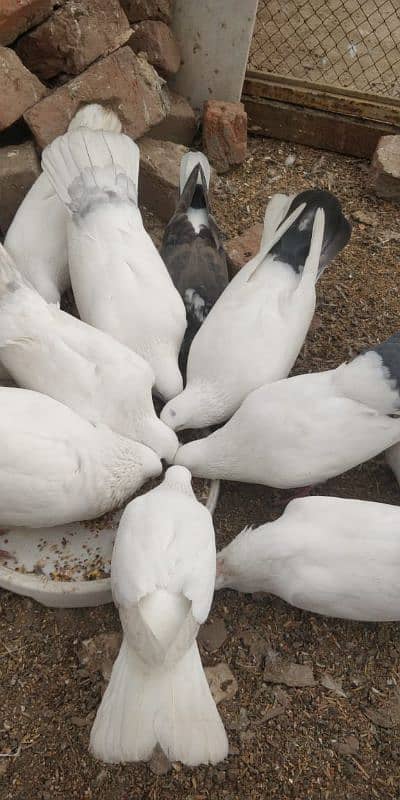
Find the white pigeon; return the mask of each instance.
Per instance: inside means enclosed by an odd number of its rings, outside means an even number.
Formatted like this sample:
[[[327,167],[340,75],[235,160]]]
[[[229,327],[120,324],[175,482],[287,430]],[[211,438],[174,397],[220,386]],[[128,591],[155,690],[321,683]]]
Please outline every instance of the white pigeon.
[[[95,720],[90,739],[91,750],[97,758],[109,763],[148,760],[158,743],[171,761],[179,761],[192,766],[202,763],[217,763],[228,755],[227,737],[204,673],[196,641],[199,626],[207,619],[213,596],[215,577],[215,542],[212,518],[207,508],[197,501],[191,487],[191,473],[180,467],[172,467],[167,472],[161,485],[130,503],[123,513],[117,534],[112,558],[111,575],[113,598],[119,612],[123,633],[123,642]]]
[[[68,224],[68,250],[71,281],[77,307],[81,318],[130,347],[149,362],[155,375],[155,390],[165,399],[170,399],[182,390],[182,378],[178,365],[179,351],[186,327],[185,307],[152,240],[145,230],[137,203],[139,148],[130,138],[120,133],[96,132],[81,128],[56,139],[45,150],[42,157],[42,167],[72,215]]]
[[[276,595],[296,607],[328,616],[363,621],[389,621],[400,620],[400,584],[399,580],[400,560],[400,507],[391,505],[343,498],[314,496],[292,501],[278,520],[253,529],[246,529],[218,554],[216,589],[227,587],[248,593],[263,591]]]
[[[154,375],[148,363],[130,349],[108,335],[62,311],[55,305],[48,305],[40,295],[24,281],[4,248],[0,244],[0,359],[17,385],[46,394],[64,403],[90,422],[105,424],[114,431],[151,447],[159,456],[171,462],[178,446],[177,435],[156,416],[152,398]]]
[[[163,408],[162,419],[175,430],[205,427],[223,422],[231,416],[250,392],[264,384],[279,380],[288,375],[302,346],[314,314],[316,300],[315,283],[325,267],[346,244],[350,236],[350,225],[343,215],[338,200],[326,191],[309,190],[292,199],[280,194],[274,197],[267,208],[260,251],[256,257],[240,270],[217,300],[194,339],[189,354],[187,368],[187,384],[183,392]]]
[[[35,182],[21,204],[7,233],[4,245],[17,264],[21,272],[44,298],[50,303],[58,303],[62,294],[70,285],[67,249],[67,229],[68,213],[58,198],[47,176],[43,172]],[[96,104],[91,104],[81,108],[71,121],[68,130],[74,130],[80,127],[85,127],[95,130],[121,131],[121,123],[115,113]]]
[[[375,456],[400,440],[400,420],[396,415],[400,413],[400,335],[397,334],[382,344],[333,370],[293,377],[261,387],[250,394],[230,420],[221,428],[206,438],[183,445],[177,451],[175,463],[188,467],[195,476],[233,480],[263,484],[282,489],[302,487],[325,481]]]
[[[1,387],[0,393],[0,527],[23,526],[36,527],[57,525],[77,521],[92,519],[119,507],[133,495],[147,479],[159,475],[162,470],[161,461],[150,448],[112,432],[105,426],[95,426],[84,420],[66,406],[42,394],[23,389]]]

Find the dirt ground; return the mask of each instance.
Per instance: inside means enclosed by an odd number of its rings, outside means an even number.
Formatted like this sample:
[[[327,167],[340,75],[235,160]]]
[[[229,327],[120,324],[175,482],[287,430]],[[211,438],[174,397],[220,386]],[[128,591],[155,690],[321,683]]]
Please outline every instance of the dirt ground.
[[[235,697],[218,706],[230,739],[231,755],[217,767],[185,768],[176,763],[167,775],[154,775],[147,765],[107,767],[95,761],[88,753],[89,730],[101,695],[102,675],[88,671],[78,658],[84,640],[103,632],[118,631],[118,617],[112,605],[96,609],[49,610],[21,597],[0,593],[0,678],[2,689],[0,729],[0,800],[209,800],[301,800],[397,800],[400,796],[400,738],[399,733],[400,633],[398,624],[356,624],[305,614],[268,595],[251,596],[225,591],[216,595],[210,621],[224,620],[227,636],[214,653],[201,646],[204,665],[227,662],[239,685]],[[383,339],[399,328],[399,271],[398,208],[379,200],[368,190],[367,165],[357,160],[272,141],[252,139],[247,162],[222,180],[215,202],[216,217],[229,237],[262,220],[268,196],[279,190],[292,192],[313,186],[325,187],[336,193],[354,224],[351,244],[325,272],[318,286],[318,308],[312,329],[295,368],[296,373],[333,367],[364,347]],[[249,524],[258,524],[278,516],[288,495],[265,487],[224,483],[215,519],[218,548]],[[381,457],[317,488],[316,492],[399,504],[399,489]],[[263,674],[272,650],[292,663],[311,665],[316,684],[302,688],[272,685]],[[294,165],[285,166],[287,156],[295,156]]]
[[[398,3],[394,0],[304,0],[259,0],[256,23],[250,51],[249,68],[325,84],[395,97],[399,97],[400,73],[400,19]]]

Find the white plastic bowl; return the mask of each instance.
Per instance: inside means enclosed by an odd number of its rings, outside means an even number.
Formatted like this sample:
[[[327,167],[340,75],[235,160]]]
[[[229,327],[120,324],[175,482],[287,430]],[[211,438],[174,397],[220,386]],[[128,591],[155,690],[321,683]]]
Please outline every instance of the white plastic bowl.
[[[0,587],[15,593],[29,597],[48,607],[85,607],[101,605],[112,601],[110,573],[112,551],[118,524],[122,511],[117,511],[97,520],[42,529],[14,528],[0,533],[0,549],[9,552],[12,558],[2,558],[0,562]],[[205,482],[193,480],[196,495],[214,513],[219,491],[219,481]]]

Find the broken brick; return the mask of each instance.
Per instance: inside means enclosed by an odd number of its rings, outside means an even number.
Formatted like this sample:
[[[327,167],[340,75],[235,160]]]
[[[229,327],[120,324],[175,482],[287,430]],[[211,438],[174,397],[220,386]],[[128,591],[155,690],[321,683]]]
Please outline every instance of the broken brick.
[[[162,21],[144,20],[133,27],[133,32],[129,44],[136,53],[141,52],[145,52],[149,62],[165,77],[169,77],[175,74],[179,70],[181,58],[179,47],[173,34],[169,27]]]
[[[373,188],[378,195],[389,200],[400,202],[400,135],[390,135],[381,137],[379,141],[373,157],[370,172],[370,177]]]
[[[210,100],[205,102],[203,114],[203,143],[209,159],[217,172],[226,172],[231,165],[240,164],[245,160],[247,152],[247,116],[242,103],[235,103]]]
[[[0,5],[0,45],[7,45],[12,43],[22,34],[31,28],[37,25],[47,18],[52,12],[56,0],[1,0]]]
[[[96,59],[109,53],[125,44],[130,37],[131,31],[127,18],[121,8],[119,0],[67,0],[64,6],[58,10],[46,21],[24,36],[18,41],[16,49],[21,59],[28,68],[42,79],[46,80],[63,73],[74,75],[79,74]]]
[[[45,147],[57,136],[65,132],[71,119],[81,105],[96,102],[112,108],[119,116],[125,133],[135,139],[141,136],[166,117],[169,107],[168,97],[165,92],[163,81],[145,59],[137,56],[127,46],[122,48],[94,64],[78,77],[58,89],[27,112],[25,119],[40,147]]]
[[[1,79],[0,102],[0,130],[7,128],[22,116],[24,112],[46,95],[48,91],[37,78],[28,71],[12,49],[0,46],[0,71]]]
[[[188,101],[182,96],[171,91],[167,91],[170,102],[170,109],[164,120],[150,130],[149,135],[152,139],[168,141],[180,144],[191,145],[197,129],[195,114]]]
[[[157,141],[146,137],[139,142],[141,160],[139,176],[139,202],[156,213],[161,219],[168,221],[174,213],[179,195],[180,162],[183,156],[187,151],[187,147],[171,142]]]
[[[168,24],[172,21],[173,7],[173,0],[121,0],[121,4],[130,22],[136,22],[148,19],[159,20]]]
[[[263,223],[256,223],[245,230],[242,234],[232,238],[224,243],[224,247],[228,257],[229,270],[231,278],[258,253],[260,246],[263,229]]]

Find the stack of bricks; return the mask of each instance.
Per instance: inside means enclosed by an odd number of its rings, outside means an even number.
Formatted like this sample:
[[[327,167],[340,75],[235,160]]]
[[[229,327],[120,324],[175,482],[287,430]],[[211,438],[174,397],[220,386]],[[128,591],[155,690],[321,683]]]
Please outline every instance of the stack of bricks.
[[[176,145],[191,144],[196,130],[195,114],[184,98],[170,91],[167,81],[178,71],[181,59],[179,48],[170,27],[173,10],[173,0],[0,0],[0,229],[3,237],[18,206],[40,171],[39,152],[57,136],[64,133],[75,112],[84,104],[98,102],[116,111],[123,125],[123,130],[135,140],[145,136],[155,140],[168,140]]]

